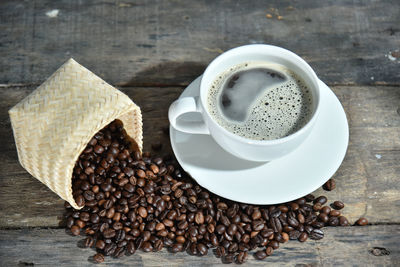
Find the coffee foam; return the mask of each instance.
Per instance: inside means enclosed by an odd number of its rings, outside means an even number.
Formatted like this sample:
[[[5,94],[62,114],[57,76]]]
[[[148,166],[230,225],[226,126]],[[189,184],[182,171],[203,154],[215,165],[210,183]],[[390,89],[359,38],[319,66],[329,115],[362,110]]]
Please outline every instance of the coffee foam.
[[[235,134],[249,139],[258,140],[269,140],[281,138],[289,135],[301,129],[310,119],[312,115],[312,93],[299,76],[294,73],[282,65],[262,62],[250,62],[235,66],[218,76],[209,89],[207,102],[209,112],[217,123],[229,131]],[[254,68],[264,68],[273,70],[282,74],[287,78],[283,82],[265,89],[252,103],[249,109],[246,119],[242,121],[235,121],[224,116],[222,111],[219,106],[222,89],[227,81],[236,73]]]

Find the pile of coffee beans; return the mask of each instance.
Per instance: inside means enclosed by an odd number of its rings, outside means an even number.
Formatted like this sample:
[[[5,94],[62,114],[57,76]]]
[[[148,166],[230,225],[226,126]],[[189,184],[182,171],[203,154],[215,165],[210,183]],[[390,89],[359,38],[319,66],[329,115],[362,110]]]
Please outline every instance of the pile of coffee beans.
[[[94,262],[103,262],[105,256],[119,257],[134,254],[137,249],[145,252],[158,251],[166,247],[172,253],[185,251],[192,255],[204,256],[208,254],[210,249],[225,263],[244,263],[252,250],[255,258],[261,260],[271,255],[281,244],[291,240],[304,242],[308,239],[320,240],[324,237],[323,226],[348,226],[349,222],[339,211],[345,206],[341,201],[335,201],[329,207],[326,196],[315,197],[311,194],[286,204],[264,206],[243,204],[221,198],[200,187],[185,173],[180,168],[171,155],[163,158],[151,156],[149,152],[141,154],[131,146],[119,121],[114,121],[94,136],[80,156],[73,171],[73,196],[79,206],[84,206],[79,210],[74,210],[66,201],[66,226],[73,235],[85,234],[86,238],[83,242],[85,247],[95,248],[97,252],[93,257]],[[356,224],[365,226],[368,222],[365,218],[361,218]],[[155,144],[152,149],[160,149],[161,144]]]

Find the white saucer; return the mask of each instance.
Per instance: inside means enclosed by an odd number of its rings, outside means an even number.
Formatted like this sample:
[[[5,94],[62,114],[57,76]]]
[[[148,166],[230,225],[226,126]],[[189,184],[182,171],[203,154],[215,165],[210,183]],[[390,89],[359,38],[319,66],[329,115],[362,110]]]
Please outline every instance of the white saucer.
[[[321,88],[321,111],[318,119],[311,134],[300,147],[290,154],[277,160],[265,163],[250,162],[238,158],[225,151],[214,141],[210,135],[196,135],[184,133],[176,130],[170,126],[170,136],[172,147],[176,157],[183,169],[193,177],[200,185],[214,193],[225,198],[241,202],[253,204],[275,204],[290,201],[311,193],[322,185],[336,172],[343,160],[348,146],[349,134],[348,124],[343,107],[333,92],[323,82],[319,81]],[[199,96],[200,76],[186,88],[180,97],[193,96]],[[199,113],[184,114],[188,120],[200,119]]]

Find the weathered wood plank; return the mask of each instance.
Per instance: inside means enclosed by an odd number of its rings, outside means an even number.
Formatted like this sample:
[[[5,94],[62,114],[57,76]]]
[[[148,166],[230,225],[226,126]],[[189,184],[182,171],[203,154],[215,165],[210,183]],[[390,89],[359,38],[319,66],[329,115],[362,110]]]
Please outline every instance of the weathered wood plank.
[[[304,243],[293,241],[284,244],[269,257],[262,261],[257,261],[250,254],[246,265],[252,266],[364,266],[398,266],[400,262],[400,250],[398,245],[400,236],[400,225],[383,225],[381,226],[326,228],[324,238],[318,242],[310,240]],[[42,266],[84,266],[91,265],[89,259],[95,252],[91,249],[82,249],[76,246],[80,239],[67,235],[64,230],[58,230],[50,229],[46,230],[30,229],[22,230],[0,230],[0,261],[3,266],[25,266],[29,265]],[[155,253],[138,252],[132,256],[116,259],[107,257],[105,263],[99,266],[210,266],[226,266],[209,251],[208,255],[203,257],[190,256],[185,253],[172,254],[165,250]],[[374,247],[379,247],[388,251],[390,255],[375,256],[370,252]]]
[[[371,223],[400,223],[400,115],[396,112],[399,104],[399,87],[332,87],[342,102],[349,118],[350,126],[350,146],[344,162],[334,177],[337,181],[337,189],[331,192],[326,192],[320,189],[315,194],[326,194],[330,201],[341,200],[347,203],[343,213],[353,222],[361,216],[366,216]],[[42,184],[25,172],[18,162],[7,110],[27,95],[34,87],[17,87],[0,89],[0,167],[0,227],[58,226],[63,210],[63,201]],[[149,150],[152,142],[160,140],[165,143],[165,152],[171,151],[168,137],[162,133],[162,127],[168,126],[167,111],[170,103],[179,96],[183,89],[179,87],[169,87],[165,88],[122,88],[142,109],[144,124],[144,144],[145,150]],[[362,102],[362,107],[356,104]]]
[[[110,83],[123,85],[156,84],[186,84],[202,73],[206,65],[221,52],[236,46],[251,43],[267,43],[285,47],[304,57],[315,69],[320,78],[330,84],[399,84],[400,78],[398,53],[390,54],[400,48],[400,10],[394,1],[354,1],[348,0],[310,1],[243,1],[231,0],[220,1],[204,0],[146,1],[122,2],[113,0],[95,1],[59,1],[43,0],[39,1],[0,1],[0,84],[31,83],[40,83],[71,56]],[[54,18],[45,13],[54,9],[60,10]],[[273,18],[267,19],[266,14],[271,14]]]

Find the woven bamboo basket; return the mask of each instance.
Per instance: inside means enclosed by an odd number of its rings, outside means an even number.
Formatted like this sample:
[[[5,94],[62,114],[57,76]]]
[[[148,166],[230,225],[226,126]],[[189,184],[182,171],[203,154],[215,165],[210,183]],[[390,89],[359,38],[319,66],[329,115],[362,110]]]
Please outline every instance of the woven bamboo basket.
[[[28,172],[77,209],[81,208],[76,203],[72,195],[72,173],[77,159],[94,134],[116,119],[121,120],[129,137],[136,141],[138,147],[142,152],[142,118],[140,109],[129,97],[107,83],[71,58],[41,85],[34,91],[19,103],[9,110],[9,112],[20,163]]]

